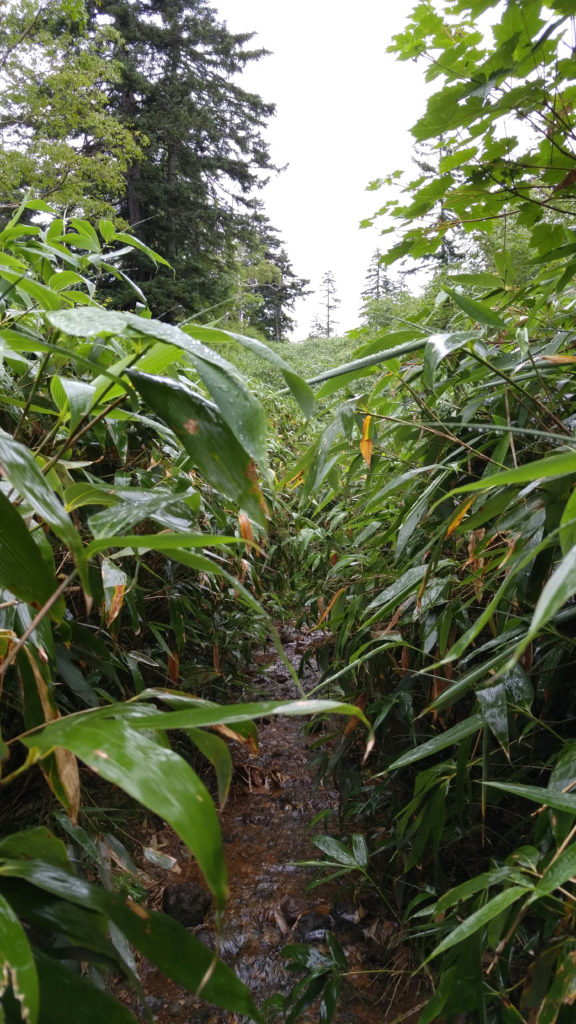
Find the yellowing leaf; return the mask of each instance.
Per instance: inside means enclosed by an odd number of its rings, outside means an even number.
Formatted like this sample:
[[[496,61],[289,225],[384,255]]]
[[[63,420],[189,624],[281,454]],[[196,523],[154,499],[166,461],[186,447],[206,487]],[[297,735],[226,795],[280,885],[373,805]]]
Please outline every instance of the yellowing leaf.
[[[332,608],[342,593],[346,591],[347,587],[342,587],[335,593],[327,606],[323,611],[315,627],[313,628],[318,628],[327,617],[329,614]]]
[[[461,523],[476,498],[474,497],[461,505],[456,515],[449,525],[446,534],[446,538],[450,537]]]
[[[122,607],[124,598],[125,588],[125,584],[114,586],[114,593],[107,619],[107,626],[110,626],[118,615]]]
[[[252,541],[254,540],[254,535],[249,517],[245,513],[239,512],[238,519],[241,537],[245,540]]]
[[[367,465],[370,466],[371,462],[373,447],[373,443],[370,436],[372,415],[367,415],[364,419],[363,425],[362,438],[360,442],[360,450],[363,458]]]
[[[168,675],[171,681],[175,684],[178,682],[179,674],[179,656],[177,652],[169,654],[168,661]]]

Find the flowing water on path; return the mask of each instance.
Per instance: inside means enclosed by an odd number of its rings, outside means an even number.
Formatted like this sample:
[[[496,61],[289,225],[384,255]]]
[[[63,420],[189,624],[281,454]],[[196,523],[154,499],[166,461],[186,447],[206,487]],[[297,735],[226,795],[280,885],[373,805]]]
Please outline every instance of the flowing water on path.
[[[258,1006],[275,994],[287,995],[302,975],[289,972],[281,950],[297,941],[326,952],[325,934],[328,927],[341,945],[348,963],[334,1024],[414,1024],[425,998],[412,969],[396,923],[376,906],[363,908],[353,895],[352,882],[330,883],[306,892],[313,875],[312,869],[296,865],[298,861],[323,857],[310,838],[326,826],[320,822],[311,833],[308,826],[314,817],[324,811],[329,832],[336,833],[339,796],[330,779],[321,786],[314,785],[314,768],[302,718],[274,718],[258,723],[260,754],[251,757],[243,747],[233,750],[236,769],[230,797],[220,816],[231,890],[222,934],[218,940],[209,911],[203,923],[193,925],[205,915],[204,888],[197,867],[176,835],[166,828],[145,837],[145,844],[174,859],[173,870],[152,869],[146,861],[141,864],[151,882],[149,906],[164,906],[213,949],[219,940],[221,957],[251,989]],[[242,1020],[232,1013],[212,1007],[174,984],[147,962],[141,966],[142,983],[156,1024],[220,1024]],[[290,700],[297,695],[287,669],[272,652],[260,678],[269,698]],[[295,634],[288,635],[284,650],[296,667],[313,638]],[[320,1021],[318,1006],[310,1008],[298,1019],[304,1024]],[[318,678],[308,665],[303,676],[304,689],[312,690]],[[280,1024],[285,1014],[269,1012],[269,1019]]]

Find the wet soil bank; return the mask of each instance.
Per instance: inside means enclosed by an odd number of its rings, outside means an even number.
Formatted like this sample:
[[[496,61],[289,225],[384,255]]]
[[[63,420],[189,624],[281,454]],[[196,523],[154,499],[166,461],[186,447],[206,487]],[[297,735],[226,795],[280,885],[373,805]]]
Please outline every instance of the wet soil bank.
[[[172,869],[151,868],[150,863],[142,862],[143,870],[151,881],[148,905],[169,910],[210,948],[220,944],[220,956],[251,989],[259,1007],[273,994],[287,995],[302,975],[287,971],[283,948],[294,943],[306,943],[325,952],[327,928],[337,937],[348,963],[334,1024],[414,1024],[425,999],[420,984],[416,979],[397,924],[381,906],[365,906],[353,889],[353,877],[306,891],[314,872],[296,862],[323,857],[310,839],[326,827],[330,834],[337,834],[339,795],[330,780],[315,786],[310,739],[305,735],[303,718],[273,718],[259,723],[259,755],[251,756],[245,748],[234,748],[235,775],[228,802],[220,815],[231,889],[223,933],[217,938],[199,870],[176,835],[168,829],[156,830],[143,837],[144,844],[175,860]],[[169,981],[149,963],[141,965],[141,980],[156,1024],[216,1024],[246,1020],[209,1005]],[[288,671],[272,650],[259,660],[270,663],[261,669],[261,680],[270,699],[293,699],[298,696]],[[285,635],[285,651],[295,668],[316,638],[292,632]],[[317,673],[307,664],[302,681],[306,691],[317,684]],[[310,1008],[299,1020],[304,1024],[320,1021],[318,1006]],[[310,832],[310,821],[323,811],[331,813]],[[276,1024],[284,1020],[283,1012],[269,1015]]]

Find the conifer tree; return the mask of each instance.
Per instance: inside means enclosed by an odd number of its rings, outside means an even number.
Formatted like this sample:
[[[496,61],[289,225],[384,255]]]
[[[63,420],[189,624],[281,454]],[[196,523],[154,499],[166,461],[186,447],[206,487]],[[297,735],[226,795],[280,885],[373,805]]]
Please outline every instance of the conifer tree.
[[[263,173],[272,168],[262,130],[275,108],[239,86],[235,78],[249,62],[259,59],[266,51],[249,48],[250,34],[231,34],[204,0],[100,0],[91,7],[92,24],[97,24],[104,16],[117,29],[124,41],[115,54],[122,67],[122,78],[109,97],[120,121],[134,125],[149,139],[143,158],[132,162],[126,177],[126,190],[118,211],[143,240],[171,262],[176,274],[164,272],[149,282],[149,267],[143,263],[130,268],[130,274],[145,284],[154,314],[176,319],[221,303],[229,296],[238,242],[251,240],[255,190],[264,182]]]
[[[324,275],[321,282],[321,294],[323,301],[322,305],[323,313],[321,322],[323,323],[323,332],[322,336],[329,338],[334,334],[334,327],[338,325],[338,321],[334,320],[334,312],[341,300],[337,297],[335,280],[334,275],[331,271],[327,271]]]
[[[393,294],[396,289],[396,285],[390,278],[387,269],[381,261],[382,255],[381,251],[377,249],[371,258],[365,280],[365,285],[362,295],[363,300],[377,300]]]

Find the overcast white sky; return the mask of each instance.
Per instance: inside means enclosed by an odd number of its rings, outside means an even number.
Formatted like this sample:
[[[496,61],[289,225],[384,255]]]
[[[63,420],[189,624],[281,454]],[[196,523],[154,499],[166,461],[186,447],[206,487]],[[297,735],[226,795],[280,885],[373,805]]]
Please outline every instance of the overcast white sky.
[[[369,181],[410,164],[411,144],[409,129],[425,106],[424,68],[418,64],[397,62],[385,51],[393,35],[402,29],[416,0],[360,0],[339,4],[331,0],[292,0],[284,4],[271,0],[212,0],[212,5],[232,32],[256,31],[254,43],[273,52],[247,68],[239,83],[277,105],[277,112],[267,131],[273,163],[290,166],[272,179],[263,194],[268,216],[283,238],[295,272],[309,280],[318,293],[299,303],[296,312],[298,324],[292,340],[306,338],[315,315],[321,311],[320,280],[327,270],[334,272],[341,304],[337,312],[340,334],[358,325],[361,294],[370,257],[377,247],[384,248],[390,236],[380,237],[377,228],[359,230],[359,222],[382,205],[383,193],[364,191]]]

